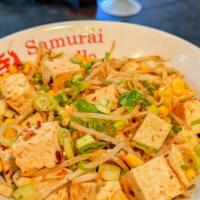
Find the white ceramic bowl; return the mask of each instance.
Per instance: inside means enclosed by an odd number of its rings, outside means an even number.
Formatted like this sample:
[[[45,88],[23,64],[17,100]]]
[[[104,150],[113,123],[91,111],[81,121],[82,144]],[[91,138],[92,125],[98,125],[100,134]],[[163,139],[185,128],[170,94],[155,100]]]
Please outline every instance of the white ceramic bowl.
[[[68,22],[58,23],[41,26],[16,33],[1,39],[0,44],[0,74],[6,71],[6,67],[5,62],[2,62],[3,58],[7,58],[10,65],[15,61],[17,55],[20,60],[34,60],[36,56],[39,46],[41,46],[58,51],[65,52],[71,55],[77,51],[92,56],[104,56],[104,53],[110,48],[113,41],[116,41],[116,47],[114,52],[114,56],[117,57],[123,56],[136,57],[155,54],[160,55],[169,60],[169,65],[178,69],[183,72],[190,83],[200,96],[200,48],[184,40],[170,34],[154,29],[132,24],[111,22],[87,21],[78,21],[74,22]],[[192,200],[200,200],[200,186],[197,186],[192,198]]]

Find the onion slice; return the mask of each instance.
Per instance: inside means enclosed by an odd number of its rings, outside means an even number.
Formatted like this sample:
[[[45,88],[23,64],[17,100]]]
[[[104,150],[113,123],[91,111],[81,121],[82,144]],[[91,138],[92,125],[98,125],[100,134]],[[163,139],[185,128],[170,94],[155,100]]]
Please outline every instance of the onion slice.
[[[137,106],[134,110],[127,114],[121,115],[115,115],[111,114],[109,115],[97,113],[87,113],[77,112],[73,112],[72,115],[73,117],[82,118],[91,118],[100,119],[107,120],[116,121],[123,120],[127,120],[133,117],[134,116],[138,116],[141,114],[138,112],[138,108]]]

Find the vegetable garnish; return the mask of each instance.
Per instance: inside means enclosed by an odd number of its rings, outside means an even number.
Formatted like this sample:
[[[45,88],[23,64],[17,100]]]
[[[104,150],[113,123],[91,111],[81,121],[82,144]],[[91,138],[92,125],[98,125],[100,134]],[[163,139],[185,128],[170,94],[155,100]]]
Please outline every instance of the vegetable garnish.
[[[92,169],[88,169],[84,167],[84,165],[89,163],[89,161],[87,160],[83,161],[80,161],[77,166],[77,168],[87,173],[94,172],[96,171],[96,168]]]
[[[130,144],[131,144],[132,147],[135,147],[144,151],[147,153],[152,153],[156,154],[160,151],[154,148],[141,143],[134,140],[132,140]]]
[[[35,99],[34,104],[34,108],[38,111],[51,111],[55,109],[56,107],[56,103],[53,97],[45,95],[40,95]]]
[[[89,103],[85,100],[84,99],[81,99],[77,100],[74,104],[78,111],[82,112],[97,113],[98,111],[97,107],[93,104]]]
[[[196,119],[198,120],[195,120],[191,122],[191,126],[197,125],[200,124],[200,119]]]
[[[90,135],[86,135],[82,136],[82,137],[77,139],[76,142],[76,147],[79,152],[82,150],[80,149],[87,147],[87,146],[95,143],[96,142],[94,138]]]
[[[47,84],[45,84],[41,86],[41,90],[43,90],[45,92],[49,91],[50,89],[49,85]]]
[[[5,147],[9,147],[16,141],[22,130],[22,129],[19,125],[9,124],[7,125],[1,125],[0,130],[0,144],[4,146]]]
[[[34,195],[35,196],[37,195],[37,191],[35,187],[34,188],[33,184],[29,183],[31,184],[27,184],[20,187],[18,189],[14,191],[13,196],[16,200],[23,200],[34,199]]]
[[[144,80],[143,85],[148,91],[151,96],[154,96],[154,92],[155,92],[157,88],[156,87],[154,84],[151,84],[147,81],[145,81]]]
[[[104,180],[109,181],[115,181],[119,180],[121,170],[119,166],[118,168],[118,166],[106,163],[105,163],[99,166],[99,172],[100,178],[101,176]]]
[[[72,63],[80,65],[80,67],[84,68],[86,72],[86,73],[90,73],[89,72],[92,66],[91,64],[91,60],[90,59],[78,54],[72,58],[71,61]]]
[[[103,98],[94,104],[96,105],[96,106],[99,111],[103,113],[108,114],[111,112],[113,105],[112,107],[112,103],[109,99]]]
[[[137,103],[141,100],[143,100],[144,96],[144,95],[136,91],[128,91],[130,92],[126,92],[122,94],[119,98],[119,103],[121,106],[125,106],[130,110],[135,107]]]
[[[179,132],[182,130],[182,127],[181,127],[177,125],[173,125],[172,127],[172,131],[177,134]]]
[[[89,144],[86,145],[80,148],[79,151],[80,154],[86,153],[90,153],[96,151],[96,150],[105,148],[107,145],[107,143],[103,141],[99,141],[101,142],[96,142]]]
[[[36,72],[33,76],[34,82],[36,84],[41,84],[42,82],[42,74],[40,72]]]
[[[181,165],[180,167],[182,170],[186,170],[190,168],[188,165]]]
[[[104,60],[107,60],[105,61],[109,60],[110,56],[110,53],[108,52],[106,52],[104,56]]]
[[[87,86],[82,75],[80,74],[75,74],[72,78],[72,80],[70,81],[65,81],[65,87],[70,87],[71,89],[71,95],[72,99],[75,99],[79,93],[84,91],[85,90]]]
[[[69,99],[66,93],[64,91],[62,92],[56,96],[55,97],[56,101],[62,106],[63,106],[69,102]]]

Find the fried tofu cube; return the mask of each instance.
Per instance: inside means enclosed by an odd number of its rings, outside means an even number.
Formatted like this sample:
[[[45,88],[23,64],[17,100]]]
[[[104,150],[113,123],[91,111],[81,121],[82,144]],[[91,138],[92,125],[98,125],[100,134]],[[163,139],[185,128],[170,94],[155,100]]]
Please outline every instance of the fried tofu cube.
[[[42,116],[38,113],[35,114],[29,117],[24,121],[23,121],[21,125],[22,125],[23,128],[29,128],[34,125],[38,125],[36,124],[44,122],[43,121],[43,120]]]
[[[187,128],[182,128],[182,130],[173,138],[172,142],[175,144],[176,144],[184,149],[184,148],[193,150],[195,146],[199,143],[197,135],[191,130],[185,129]]]
[[[174,198],[182,193],[182,187],[180,183],[175,175],[169,166],[166,159],[163,156],[159,156],[149,161],[143,165],[133,169],[129,172],[128,176],[132,183],[134,192],[135,195],[137,200],[169,200]]]
[[[96,193],[97,195],[97,184],[93,182],[86,182],[82,183],[71,183],[70,186],[70,200],[84,200],[88,199],[93,200],[97,200]]]
[[[36,126],[32,127],[21,136],[18,139],[12,146],[13,154],[16,160],[16,163],[21,170],[24,175],[26,175],[32,172],[32,170],[36,170],[40,169],[44,167],[50,168],[55,166],[57,161],[56,154],[59,149],[59,147],[56,136],[57,130],[57,123],[53,122],[49,122],[41,124],[41,128]]]
[[[30,84],[27,78],[24,74],[20,73],[16,73],[18,74],[14,74],[2,80],[1,87],[2,92],[5,98],[7,103],[9,106],[20,114],[23,114],[23,116],[28,114],[33,110],[33,106],[32,105],[35,98],[37,94],[36,92]]]
[[[192,125],[192,121],[193,122],[196,120],[200,120],[200,101],[198,100],[193,100],[189,101],[185,103],[184,104],[184,118],[186,122],[189,126],[191,126],[193,132],[196,134],[200,132],[200,123],[198,124]]]
[[[93,103],[94,104],[102,100],[102,99],[106,99],[110,101],[112,104],[112,109],[116,109],[118,105],[118,92],[115,86],[114,85],[110,85],[106,87],[104,87],[102,88],[97,90],[93,93],[86,96],[86,100],[90,103]]]
[[[60,54],[60,55],[56,53],[50,52],[49,53],[47,52],[43,57],[41,61],[41,68],[42,78],[45,83],[49,83],[51,79],[54,80],[58,75],[70,72],[74,73],[80,70],[80,66],[77,64],[72,63],[70,57],[66,56],[68,55]]]
[[[167,157],[168,162],[170,166],[171,167],[178,178],[181,184],[186,188],[190,186],[191,184],[191,183],[186,176],[185,172],[186,171],[182,169],[181,166],[185,165],[184,159],[182,154],[178,148],[174,145],[169,152],[168,156]]]
[[[104,186],[101,187],[97,195],[97,196],[96,200],[113,200],[114,197],[115,199],[116,193],[119,193],[117,192],[122,191],[121,188],[119,181],[106,181]]]
[[[46,198],[44,199],[49,200],[70,200],[69,195],[69,191],[67,186],[65,186],[61,188],[52,193]]]
[[[14,157],[13,157],[12,153],[12,149],[10,148],[0,148],[0,157],[3,167],[3,174],[5,179],[7,183],[11,183],[12,182],[11,178],[14,172],[16,171],[17,167],[15,163]]]
[[[159,117],[152,113],[148,113],[142,124],[137,131],[133,139],[138,142],[154,148],[159,150],[168,135],[171,128],[171,125],[169,124],[165,121],[159,118]]]

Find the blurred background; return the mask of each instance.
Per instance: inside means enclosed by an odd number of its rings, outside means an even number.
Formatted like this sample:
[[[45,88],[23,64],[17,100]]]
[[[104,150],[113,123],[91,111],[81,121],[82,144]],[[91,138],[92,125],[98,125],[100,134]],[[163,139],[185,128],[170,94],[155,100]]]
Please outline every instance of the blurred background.
[[[106,0],[97,0],[99,1],[91,0],[0,0],[0,37],[2,37],[20,30],[31,27],[48,23],[73,20],[100,20],[119,21],[140,24],[145,25],[163,30],[181,37],[199,46],[200,46],[200,0],[137,0],[142,6],[141,11],[135,15],[123,17],[110,15],[106,13],[100,8],[100,4]],[[107,0],[108,3],[112,3],[117,0]],[[127,0],[118,0],[122,3],[129,1]]]

